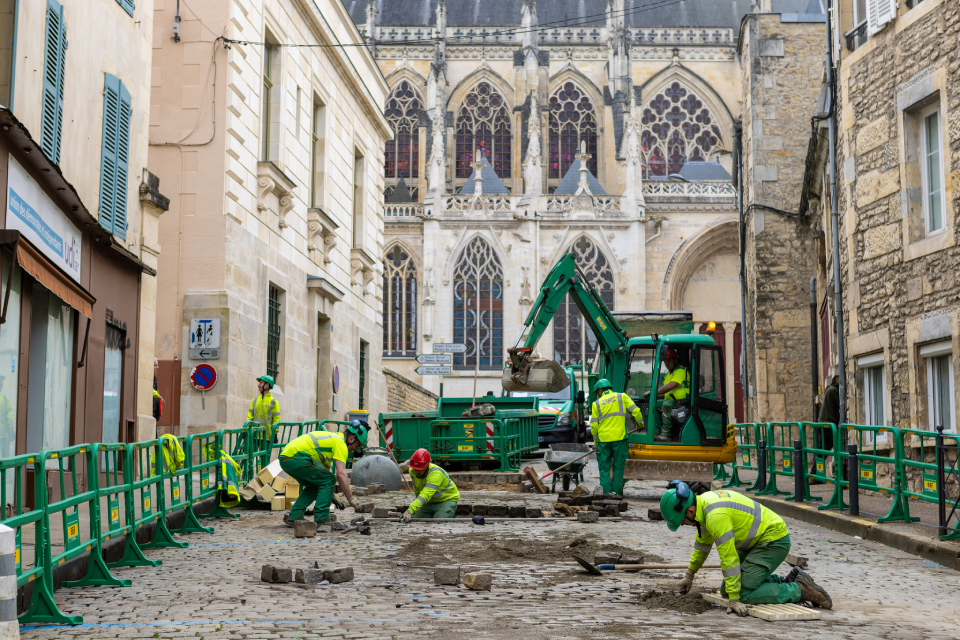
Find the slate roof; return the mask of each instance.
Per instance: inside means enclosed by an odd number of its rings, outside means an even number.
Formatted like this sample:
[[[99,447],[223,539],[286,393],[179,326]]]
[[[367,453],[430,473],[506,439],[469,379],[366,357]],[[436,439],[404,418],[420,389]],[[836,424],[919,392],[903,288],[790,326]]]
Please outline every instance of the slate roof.
[[[689,161],[684,164],[679,173],[679,175],[688,181],[693,182],[716,181],[728,182],[732,181],[732,176],[719,162],[705,161]]]
[[[401,177],[395,187],[387,204],[393,204],[410,203],[414,202],[403,177]]]
[[[579,180],[580,159],[575,159],[566,173],[563,177],[555,192],[555,195],[573,195],[577,192]],[[587,174],[587,180],[591,193],[596,196],[606,195],[604,190],[595,177],[588,169]]]
[[[484,195],[509,195],[509,191],[505,187],[488,161],[484,150],[481,162],[482,162],[481,174],[482,178],[482,191]],[[475,182],[476,170],[470,176],[459,193],[462,194],[475,194]]]
[[[625,0],[626,19],[629,27],[724,27],[738,29],[742,16],[750,11],[750,0],[687,0],[677,3],[662,3],[649,0]],[[522,0],[447,0],[447,26],[501,26],[520,25]],[[567,25],[604,26],[607,0],[537,0],[538,18],[540,25],[547,25],[551,28]],[[434,26],[437,0],[376,0],[379,15],[376,24],[390,26]],[[776,13],[822,13],[818,0],[773,0],[772,10]],[[365,25],[368,0],[342,0],[357,25]],[[652,4],[657,8],[647,9]]]

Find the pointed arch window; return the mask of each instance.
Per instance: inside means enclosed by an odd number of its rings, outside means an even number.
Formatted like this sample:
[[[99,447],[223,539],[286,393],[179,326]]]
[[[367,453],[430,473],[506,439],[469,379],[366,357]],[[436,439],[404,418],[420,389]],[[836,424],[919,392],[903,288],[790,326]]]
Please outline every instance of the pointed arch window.
[[[723,139],[717,121],[701,99],[692,91],[679,82],[674,82],[653,97],[646,105],[641,114],[641,146],[643,157],[643,177],[667,176],[678,173],[686,161],[707,161],[711,154],[723,146]]]
[[[586,150],[590,157],[588,168],[593,174],[597,175],[597,149],[598,131],[597,120],[592,102],[585,92],[572,82],[567,82],[551,96],[549,104],[549,178],[562,178],[568,170],[580,148],[580,141],[586,142]]]
[[[467,345],[466,353],[453,355],[455,368],[471,369],[475,367],[479,357],[479,367],[483,369],[502,369],[503,339],[503,274],[501,261],[491,246],[480,237],[476,237],[464,249],[457,260],[454,273],[454,342]]]
[[[402,177],[407,179],[419,177],[419,143],[418,116],[423,104],[421,97],[409,81],[403,80],[395,87],[386,105],[385,115],[394,132],[394,139],[386,142],[385,151],[385,177],[390,185]]]
[[[466,96],[457,113],[456,124],[456,178],[469,178],[472,172],[473,153],[478,146],[483,148],[498,177],[502,180],[511,179],[511,143],[512,131],[510,117],[504,97],[488,82],[480,82]]]
[[[572,298],[568,295],[560,306],[554,317],[554,359],[561,363],[581,364],[584,353],[587,360],[595,359],[598,349],[597,340],[592,330],[586,326],[580,313]],[[615,295],[613,274],[609,261],[592,240],[584,236],[577,240],[571,248],[576,258],[577,265],[585,274],[591,286],[597,289],[603,301],[612,312],[614,308]]]
[[[399,245],[395,245],[385,253],[385,263],[383,293],[383,356],[416,356],[417,348],[417,308],[418,286],[416,267],[412,257]]]

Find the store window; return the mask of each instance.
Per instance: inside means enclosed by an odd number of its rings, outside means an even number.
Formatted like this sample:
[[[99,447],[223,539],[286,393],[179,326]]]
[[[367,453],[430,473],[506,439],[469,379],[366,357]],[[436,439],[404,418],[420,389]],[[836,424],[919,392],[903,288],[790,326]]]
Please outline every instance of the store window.
[[[122,362],[122,347],[124,340],[124,331],[108,324],[106,328],[105,343],[104,374],[102,432],[102,443],[115,443],[120,442],[120,438]]]
[[[6,322],[0,326],[0,458],[13,457],[16,453],[16,425],[18,390],[21,296],[21,269],[14,269],[6,315]],[[6,296],[7,282],[11,266],[9,257],[4,255],[2,260],[2,295]],[[0,296],[0,304],[4,297]]]

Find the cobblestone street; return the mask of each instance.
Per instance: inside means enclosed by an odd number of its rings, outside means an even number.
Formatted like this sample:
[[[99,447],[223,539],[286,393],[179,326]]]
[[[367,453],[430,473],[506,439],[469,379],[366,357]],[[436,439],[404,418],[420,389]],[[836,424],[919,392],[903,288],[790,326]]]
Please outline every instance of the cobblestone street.
[[[960,589],[960,574],[919,557],[788,519],[794,552],[810,557],[809,572],[831,592],[835,607],[818,622],[766,622],[752,618],[740,619],[704,604],[698,596],[673,597],[672,590],[681,577],[681,571],[609,572],[602,577],[589,576],[567,556],[570,546],[590,558],[598,548],[640,550],[650,562],[686,563],[693,544],[693,529],[671,533],[663,523],[646,520],[646,509],[657,501],[661,484],[633,482],[626,487],[630,508],[620,522],[526,521],[485,525],[376,522],[370,536],[335,532],[304,540],[294,539],[277,512],[240,510],[241,520],[217,521],[214,535],[188,535],[189,548],[150,551],[149,557],[164,560],[161,568],[116,569],[117,577],[133,579],[133,587],[65,589],[55,595],[64,613],[84,616],[82,627],[22,627],[23,638],[292,638],[337,637],[349,638],[454,637],[460,633],[489,638],[767,638],[788,633],[791,639],[818,638],[960,638],[960,613],[943,603]],[[325,568],[354,566],[356,579],[339,585],[268,584],[260,581],[261,564],[303,569],[316,563]],[[493,589],[488,592],[433,585],[433,566],[440,564],[493,573]],[[504,492],[464,491],[463,501],[527,503],[549,509],[554,497]],[[694,590],[719,587],[720,573],[701,570]],[[370,498],[379,505],[394,505],[410,497],[396,493]],[[664,595],[639,600],[653,589]],[[351,509],[340,513],[340,520],[352,516]]]

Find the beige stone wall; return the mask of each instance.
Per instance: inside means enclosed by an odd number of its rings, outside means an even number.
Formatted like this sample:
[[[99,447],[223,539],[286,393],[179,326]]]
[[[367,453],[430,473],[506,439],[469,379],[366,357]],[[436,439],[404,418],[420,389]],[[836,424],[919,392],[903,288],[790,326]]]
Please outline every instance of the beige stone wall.
[[[438,396],[404,376],[384,366],[383,371],[386,378],[388,397],[387,406],[389,412],[404,412],[427,411],[436,409]]]
[[[811,116],[815,114],[820,90],[825,28],[823,23],[782,22],[779,14],[759,14],[746,17],[740,33],[743,86],[743,146],[747,297],[745,344],[749,382],[755,392],[748,402],[746,420],[755,422],[812,419],[812,382],[810,378],[810,335],[809,280],[817,265],[813,231],[816,217],[798,211],[805,169],[805,159],[811,133]]]

